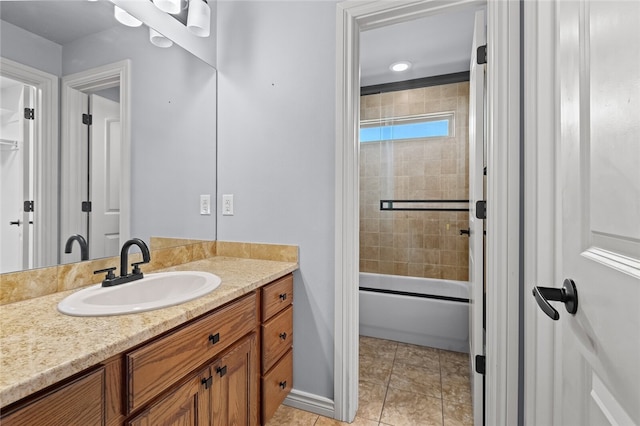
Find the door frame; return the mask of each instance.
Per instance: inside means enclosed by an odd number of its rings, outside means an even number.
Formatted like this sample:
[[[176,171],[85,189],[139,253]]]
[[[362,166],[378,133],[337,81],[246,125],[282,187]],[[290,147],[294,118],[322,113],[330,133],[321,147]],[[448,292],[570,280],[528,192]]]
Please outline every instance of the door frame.
[[[488,99],[487,192],[493,196],[488,199],[487,240],[487,364],[486,423],[494,425],[511,425],[519,423],[521,392],[519,373],[520,361],[520,308],[521,302],[520,251],[521,208],[520,163],[520,1],[489,1],[487,11],[488,68],[487,93]],[[445,1],[439,0],[344,2],[337,5],[336,110],[335,243],[334,403],[334,418],[344,421],[354,420],[358,399],[358,349],[359,199],[359,151],[357,134],[359,121],[360,83],[359,78],[359,31],[390,25],[438,13],[486,3],[472,0]]]
[[[0,57],[0,74],[17,81],[36,88],[35,136],[34,145],[35,155],[34,194],[34,223],[38,224],[34,229],[34,240],[33,259],[35,267],[53,266],[58,263],[57,253],[58,233],[51,231],[58,229],[58,176],[59,142],[58,138],[59,90],[59,80],[57,76],[5,58]]]
[[[556,186],[556,160],[558,153],[559,122],[556,117],[559,110],[559,99],[555,97],[556,85],[555,81],[557,40],[556,13],[555,2],[524,2],[524,112],[526,119],[524,125],[524,169],[525,191],[528,195],[525,201],[524,254],[531,261],[524,264],[525,287],[524,296],[530,298],[524,305],[525,354],[523,371],[528,379],[524,385],[524,416],[526,424],[558,424],[559,419],[554,419],[555,385],[554,362],[557,325],[541,312],[527,290],[535,285],[554,286],[557,264],[556,241],[558,233],[556,223],[556,206],[558,194]]]
[[[69,120],[66,114],[69,103],[67,88],[83,91],[88,90],[112,87],[115,81],[119,82],[120,111],[121,127],[121,157],[120,164],[121,168],[120,183],[120,238],[122,242],[130,238],[131,214],[131,73],[131,61],[128,59],[62,77],[62,107],[63,115],[62,120],[61,157],[61,188],[69,188],[76,178],[70,169],[64,165],[73,164],[73,151],[70,146],[71,141]],[[60,240],[61,248],[65,237],[70,234],[73,225],[82,222],[79,210],[63,212],[60,223]],[[61,210],[70,204],[80,206],[80,197],[61,191]]]

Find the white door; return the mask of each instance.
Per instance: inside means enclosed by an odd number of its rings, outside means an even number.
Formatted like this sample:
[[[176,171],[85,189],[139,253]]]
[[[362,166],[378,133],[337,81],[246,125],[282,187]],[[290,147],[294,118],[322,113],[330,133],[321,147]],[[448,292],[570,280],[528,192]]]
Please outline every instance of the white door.
[[[484,356],[484,271],[484,224],[482,219],[476,218],[476,202],[484,199],[484,98],[485,64],[477,64],[477,48],[486,44],[484,11],[477,11],[475,18],[474,34],[470,67],[469,150],[469,199],[470,205],[469,224],[470,228],[469,241],[470,325],[470,344],[472,395],[474,419],[474,425],[483,426],[484,418],[483,400],[484,392],[484,376],[475,372],[477,355]]]
[[[119,253],[120,203],[120,166],[121,158],[120,151],[121,145],[120,106],[117,102],[92,94],[90,98],[90,106],[92,118],[90,137],[90,190],[92,209],[89,220],[89,245],[92,258],[115,256]]]
[[[552,238],[542,242],[542,246],[556,251],[555,282],[536,285],[561,288],[565,279],[574,280],[577,291],[577,312],[573,316],[558,302],[550,302],[560,314],[555,324],[555,354],[548,367],[535,373],[554,376],[553,422],[557,425],[640,425],[640,24],[640,1],[581,1],[556,2],[556,22],[558,50],[557,86],[559,105],[555,173],[551,164],[548,169],[557,188],[555,242]],[[540,166],[537,173],[543,173],[544,167]]]

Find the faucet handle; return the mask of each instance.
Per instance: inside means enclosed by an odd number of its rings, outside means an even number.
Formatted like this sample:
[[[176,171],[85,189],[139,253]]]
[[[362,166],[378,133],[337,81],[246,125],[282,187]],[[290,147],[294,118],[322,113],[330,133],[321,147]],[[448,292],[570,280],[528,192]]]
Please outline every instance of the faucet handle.
[[[94,274],[104,273],[105,272],[107,273],[106,276],[105,280],[111,280],[116,278],[114,273],[113,271],[117,268],[115,267],[110,267],[108,268],[102,269],[94,271]]]
[[[142,272],[140,268],[139,269],[139,265],[147,263],[149,263],[150,262],[146,261],[142,260],[144,261],[131,263],[132,268],[133,266],[132,273],[133,274],[141,274],[142,276]]]

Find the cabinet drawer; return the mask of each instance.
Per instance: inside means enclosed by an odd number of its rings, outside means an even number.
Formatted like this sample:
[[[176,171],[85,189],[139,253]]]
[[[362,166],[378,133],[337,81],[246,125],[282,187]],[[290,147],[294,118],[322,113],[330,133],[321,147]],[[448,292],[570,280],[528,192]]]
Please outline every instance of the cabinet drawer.
[[[104,425],[104,390],[105,378],[104,367],[78,378],[64,385],[55,388],[50,392],[40,397],[31,403],[16,411],[2,416],[0,422],[3,426],[18,425],[50,425],[54,426],[74,424],[83,425]]]
[[[266,373],[285,352],[290,349],[293,341],[293,306],[289,305],[285,310],[279,313],[268,321],[262,327],[262,372]]]
[[[244,335],[255,329],[257,325],[257,303],[256,293],[247,296],[170,333],[125,355],[128,376],[127,391],[128,414],[139,408],[174,383],[210,359]]]
[[[278,312],[290,305],[293,300],[293,276],[290,274],[264,287],[262,291],[262,321],[266,321]]]
[[[293,368],[292,364],[293,354],[291,349],[274,367],[270,372],[263,377],[262,382],[262,423],[266,424],[291,390],[293,382]]]

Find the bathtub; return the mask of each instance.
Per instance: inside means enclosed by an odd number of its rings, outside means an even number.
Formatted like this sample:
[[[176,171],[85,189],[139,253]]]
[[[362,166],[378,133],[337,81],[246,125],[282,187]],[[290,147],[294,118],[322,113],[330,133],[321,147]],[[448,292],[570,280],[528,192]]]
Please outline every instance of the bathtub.
[[[359,310],[360,335],[373,337],[467,353],[469,349],[469,321],[468,282],[365,273],[360,273]]]

